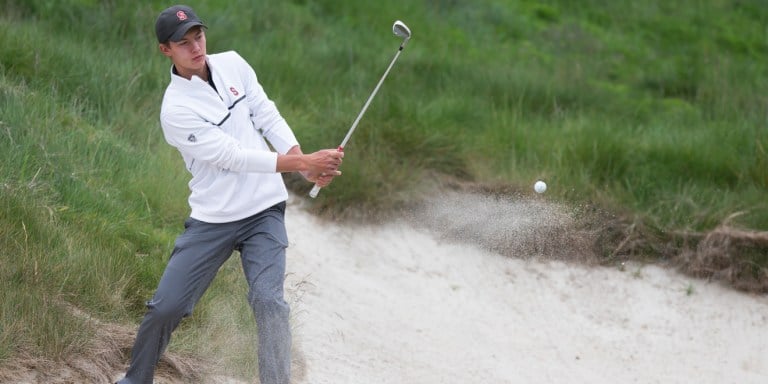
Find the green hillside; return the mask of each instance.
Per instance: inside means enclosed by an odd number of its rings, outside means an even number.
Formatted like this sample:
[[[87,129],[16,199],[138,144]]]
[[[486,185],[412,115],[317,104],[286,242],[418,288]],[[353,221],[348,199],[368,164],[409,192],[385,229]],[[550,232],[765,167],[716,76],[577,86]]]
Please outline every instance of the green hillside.
[[[191,4],[208,25],[208,53],[234,49],[251,62],[266,90],[295,131],[305,152],[338,145],[400,43],[389,31],[394,20],[402,19],[414,35],[347,146],[343,175],[311,204],[317,213],[337,218],[377,216],[461,183],[510,194],[530,194],[537,178],[548,181],[546,198],[578,206],[597,207],[617,219],[611,233],[613,251],[600,256],[608,263],[629,257],[671,260],[699,276],[724,278],[738,288],[768,292],[768,109],[768,8],[762,0],[601,1],[445,0],[369,2],[301,0],[270,2],[210,0]],[[158,52],[153,27],[155,16],[169,3],[83,0],[0,0],[0,368],[23,361],[54,362],[91,353],[101,334],[96,324],[71,310],[77,308],[103,323],[134,326],[139,320],[187,213],[187,174],[177,153],[165,143],[158,123],[159,105],[168,77],[169,62]],[[232,326],[215,320],[216,305],[239,305],[240,273],[229,264],[186,326],[188,336],[175,340],[171,350],[184,354],[198,350],[219,327]],[[312,186],[289,179],[292,190],[302,195]],[[237,369],[252,369],[242,357]],[[250,332],[246,314],[242,332]]]

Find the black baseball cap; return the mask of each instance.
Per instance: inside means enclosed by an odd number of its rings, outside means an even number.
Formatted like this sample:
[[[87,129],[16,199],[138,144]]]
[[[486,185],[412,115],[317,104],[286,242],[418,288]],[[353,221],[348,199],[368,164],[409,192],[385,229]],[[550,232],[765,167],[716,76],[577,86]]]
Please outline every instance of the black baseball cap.
[[[155,27],[157,38],[159,43],[165,43],[169,41],[180,41],[184,36],[192,27],[199,26],[207,28],[190,7],[185,5],[174,5],[161,12],[156,21]]]

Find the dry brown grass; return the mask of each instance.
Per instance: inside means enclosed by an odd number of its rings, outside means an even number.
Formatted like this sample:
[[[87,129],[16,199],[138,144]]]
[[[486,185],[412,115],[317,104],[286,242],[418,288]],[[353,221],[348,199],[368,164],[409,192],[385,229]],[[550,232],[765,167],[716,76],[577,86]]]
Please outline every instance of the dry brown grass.
[[[95,332],[95,336],[84,349],[84,352],[70,356],[60,361],[52,361],[38,357],[24,351],[19,351],[13,359],[0,365],[0,382],[25,384],[40,383],[65,384],[100,383],[111,383],[115,381],[115,376],[126,369],[135,335],[136,327],[106,323],[94,318],[81,310],[69,304],[63,303],[69,313],[82,319]],[[155,376],[164,383],[186,383],[199,382],[208,367],[198,359],[174,353],[164,353]]]
[[[126,371],[137,329],[136,325],[126,325],[110,323],[98,319],[69,303],[59,302],[62,307],[66,309],[66,313],[79,319],[92,331],[93,336],[85,347],[65,358],[57,361],[43,358],[26,351],[17,351],[11,360],[0,362],[0,383],[28,384],[47,383],[61,384],[106,383],[114,383]],[[154,383],[167,384],[233,383],[240,382],[227,376],[227,372],[222,372],[215,358],[205,360],[193,355],[167,351],[163,354],[156,370]],[[306,376],[306,363],[303,353],[296,342],[293,346],[292,375],[292,382],[303,382]],[[302,280],[287,289],[293,305],[301,301],[307,282]]]
[[[755,258],[768,258],[768,232],[751,230],[739,228],[732,223],[735,218],[744,213],[738,212],[729,216],[721,225],[707,233],[678,233],[677,235],[684,240],[684,246],[678,258],[682,270],[694,276],[723,281],[743,291],[761,293],[768,293],[768,268],[754,263]]]
[[[768,232],[741,228],[734,224],[734,219],[745,213],[739,211],[729,216],[717,227],[707,232],[678,231],[667,233],[661,233],[644,226],[641,221],[631,221],[624,219],[601,219],[602,224],[597,225],[600,234],[596,248],[604,249],[603,259],[606,264],[618,260],[642,260],[647,262],[662,261],[668,262],[677,267],[681,272],[691,276],[721,282],[738,290],[753,293],[768,293],[768,250]],[[754,260],[763,260],[760,264]]]

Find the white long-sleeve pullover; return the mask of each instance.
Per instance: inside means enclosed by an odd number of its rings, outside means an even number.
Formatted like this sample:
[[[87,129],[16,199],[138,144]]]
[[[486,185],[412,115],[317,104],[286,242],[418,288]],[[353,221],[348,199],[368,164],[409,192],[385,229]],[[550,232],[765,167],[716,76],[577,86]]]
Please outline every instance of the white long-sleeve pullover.
[[[259,83],[252,67],[235,52],[231,51],[207,56],[208,67],[216,90],[204,80],[196,76],[188,80],[171,71],[171,80],[165,92],[161,108],[160,121],[166,141],[179,150],[192,177],[189,183],[191,217],[205,222],[218,223],[235,221],[248,217],[287,199],[288,195],[281,175],[276,172],[277,154],[284,154],[298,143],[292,131]]]

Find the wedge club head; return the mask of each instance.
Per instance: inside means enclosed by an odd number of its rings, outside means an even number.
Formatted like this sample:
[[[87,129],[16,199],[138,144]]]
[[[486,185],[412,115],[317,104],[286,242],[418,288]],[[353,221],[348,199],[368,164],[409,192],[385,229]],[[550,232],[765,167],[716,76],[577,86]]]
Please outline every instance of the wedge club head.
[[[404,39],[403,44],[402,42],[401,47],[407,43],[411,36],[411,31],[402,21],[398,20],[393,24],[392,30],[395,35]]]

